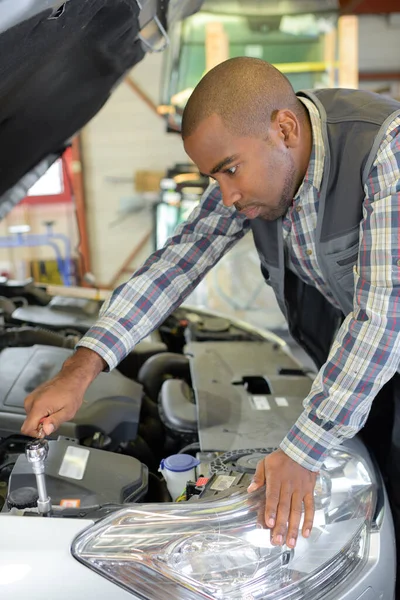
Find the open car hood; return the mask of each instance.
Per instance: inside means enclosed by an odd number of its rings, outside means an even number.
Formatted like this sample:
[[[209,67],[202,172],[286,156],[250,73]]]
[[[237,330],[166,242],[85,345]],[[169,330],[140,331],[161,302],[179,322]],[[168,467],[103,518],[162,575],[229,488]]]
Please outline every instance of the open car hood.
[[[99,110],[109,97],[110,93],[126,72],[142,59],[147,51],[164,38],[171,20],[186,17],[199,9],[204,0],[0,0],[0,220],[25,196],[28,190],[65,149],[69,139],[83,127]]]

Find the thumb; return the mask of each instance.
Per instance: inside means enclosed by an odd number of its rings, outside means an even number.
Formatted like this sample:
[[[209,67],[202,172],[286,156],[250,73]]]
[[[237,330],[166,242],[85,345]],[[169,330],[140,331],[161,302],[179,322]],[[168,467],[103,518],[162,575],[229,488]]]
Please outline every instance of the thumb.
[[[247,491],[249,493],[254,492],[265,484],[264,460],[263,459],[258,462],[255,474],[254,475],[251,484],[248,486]]]
[[[42,426],[44,435],[50,435],[56,430],[65,422],[69,420],[74,413],[70,414],[64,407],[49,416],[40,420]]]
[[[52,421],[54,420],[50,417],[46,418],[44,418],[40,420],[39,424],[43,425],[42,426],[43,436],[48,436],[52,434],[58,426]]]

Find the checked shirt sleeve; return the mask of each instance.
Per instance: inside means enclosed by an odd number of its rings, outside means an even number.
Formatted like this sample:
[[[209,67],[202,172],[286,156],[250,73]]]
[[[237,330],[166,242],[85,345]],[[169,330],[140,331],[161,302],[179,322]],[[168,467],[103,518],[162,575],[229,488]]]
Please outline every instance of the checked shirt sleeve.
[[[281,444],[281,449],[294,460],[310,470],[318,471],[328,450],[340,444],[344,439],[353,437],[364,425],[376,394],[398,369],[400,360],[400,120],[398,117],[391,125],[381,145],[365,186],[365,198],[361,225],[358,263],[354,270],[355,284],[353,310],[344,321],[337,335],[326,363],[320,370],[304,403],[304,411]]]
[[[100,316],[96,323],[80,341],[78,345],[91,349],[101,356],[112,370],[131,351],[134,346],[159,326],[171,312],[181,304],[208,272],[233,245],[242,238],[249,229],[248,221],[233,208],[228,208],[223,205],[219,186],[212,185],[205,193],[200,204],[191,214],[188,220],[177,228],[173,236],[168,240],[163,248],[153,253],[139,270],[125,283],[117,288],[103,306]]]

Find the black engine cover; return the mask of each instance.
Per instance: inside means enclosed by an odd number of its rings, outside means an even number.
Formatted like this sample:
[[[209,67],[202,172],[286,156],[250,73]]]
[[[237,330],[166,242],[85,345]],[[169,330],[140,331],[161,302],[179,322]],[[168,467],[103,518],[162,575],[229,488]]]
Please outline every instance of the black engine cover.
[[[30,305],[18,308],[12,313],[12,319],[21,323],[44,327],[48,329],[64,329],[71,328],[84,333],[96,322],[101,304],[100,302],[93,300],[63,297],[53,297],[47,306],[34,306]]]
[[[49,453],[45,464],[47,492],[51,499],[53,506],[60,506],[64,508],[98,508],[106,504],[118,504],[128,502],[136,502],[144,498],[148,485],[148,468],[134,458],[127,456],[81,446],[71,441],[65,440],[49,441]],[[15,492],[23,488],[36,488],[36,481],[30,465],[23,454],[18,459],[12,472],[9,482],[8,499],[13,498]]]
[[[116,371],[110,373],[101,373],[87,390],[83,404],[73,419],[60,426],[58,434],[80,439],[100,430],[119,442],[134,440],[137,434],[142,397],[142,386]],[[0,437],[19,432],[26,415],[24,408],[24,401],[27,395],[39,385],[47,381],[57,374],[65,360],[72,354],[71,350],[49,346],[36,345],[28,348],[7,348],[0,353]]]

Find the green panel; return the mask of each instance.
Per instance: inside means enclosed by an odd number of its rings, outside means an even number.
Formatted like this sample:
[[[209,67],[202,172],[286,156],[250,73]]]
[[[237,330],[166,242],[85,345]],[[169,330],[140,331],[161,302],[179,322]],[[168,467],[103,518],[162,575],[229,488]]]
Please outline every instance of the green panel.
[[[254,17],[217,15],[201,12],[184,21],[177,40],[172,34],[171,48],[167,51],[176,58],[172,73],[166,75],[164,92],[168,89],[167,103],[172,95],[180,91],[195,87],[205,72],[205,44],[207,24],[218,22],[222,23],[229,40],[229,57],[252,56],[263,59],[274,64],[324,62],[324,32],[336,26],[337,15],[333,13],[325,13],[321,15],[289,15],[269,17],[260,15]],[[295,89],[310,88],[326,84],[327,76],[325,72],[308,72],[306,73],[285,73]]]
[[[204,74],[205,70],[205,56],[204,47],[196,45],[185,45],[182,49],[179,72],[179,90],[195,87]],[[317,62],[322,59],[316,55],[315,50],[311,47],[307,48],[308,53],[304,53],[298,61],[286,58],[278,54],[279,48],[269,47],[265,47],[262,58],[267,61],[275,64],[289,62]],[[307,73],[290,73],[286,75],[291,82],[295,90],[313,87],[315,83],[323,82],[325,78],[325,73]],[[236,46],[230,45],[230,57],[241,56],[245,56],[245,46]]]

